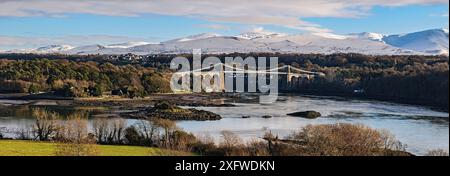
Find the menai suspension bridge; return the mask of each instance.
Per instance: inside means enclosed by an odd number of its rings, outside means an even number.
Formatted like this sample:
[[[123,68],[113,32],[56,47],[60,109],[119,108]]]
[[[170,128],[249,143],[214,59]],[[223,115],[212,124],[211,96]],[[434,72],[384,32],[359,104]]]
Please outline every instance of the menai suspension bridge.
[[[285,79],[280,86],[287,88],[298,86],[300,84],[304,81],[312,80],[315,77],[322,77],[326,75],[321,72],[317,72],[309,71],[294,67],[290,65],[286,65],[280,66],[276,68],[264,69],[260,70],[255,68],[247,67],[247,69],[243,66],[233,65],[233,66],[222,63],[216,63],[218,64],[208,66],[201,68],[188,71],[176,72],[173,74],[183,78],[190,77],[208,78],[210,79],[216,77],[220,78],[220,90],[225,90],[225,85],[224,81],[226,76],[235,77],[247,77],[259,75],[266,75],[270,76],[274,75],[278,75],[278,79]]]

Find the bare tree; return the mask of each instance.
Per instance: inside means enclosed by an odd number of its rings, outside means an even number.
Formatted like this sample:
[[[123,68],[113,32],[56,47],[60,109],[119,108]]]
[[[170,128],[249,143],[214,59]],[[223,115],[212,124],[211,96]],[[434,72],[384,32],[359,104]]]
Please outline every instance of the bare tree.
[[[110,119],[102,118],[98,118],[93,121],[93,126],[94,134],[98,142],[98,143],[105,144],[119,144],[123,143],[124,131],[126,127],[126,120],[121,118]]]
[[[230,131],[223,131],[221,132],[223,140],[219,145],[220,150],[222,150],[223,155],[228,156],[246,156],[250,155],[249,150],[247,150],[247,149],[241,138],[232,132]]]
[[[108,131],[108,119],[104,118],[97,118],[93,120],[93,126],[94,134],[97,139],[97,142],[101,144],[106,143],[107,139]]]
[[[137,125],[137,129],[139,133],[139,134],[143,140],[144,145],[154,145],[155,141],[155,137],[156,139],[158,136],[158,127],[154,125],[150,122],[146,120],[140,120],[135,124]]]
[[[434,150],[429,151],[424,155],[427,156],[449,156],[449,155],[448,151],[446,151],[442,149],[436,149]]]
[[[123,142],[123,135],[124,135],[123,133],[126,127],[126,120],[121,118],[116,118],[113,122],[114,131],[116,132],[115,139],[116,142],[120,144],[121,143]]]
[[[6,133],[6,127],[0,127],[0,139],[3,139],[4,137],[4,133]]]
[[[220,144],[220,146],[227,147],[232,147],[237,145],[242,144],[242,141],[237,135],[230,131],[223,131],[221,132],[223,140]]]
[[[125,119],[120,118],[116,118],[107,123],[108,125],[106,129],[106,142],[110,144],[119,144],[123,142],[122,137],[123,139],[123,131],[124,131],[126,126],[126,122]]]
[[[167,148],[170,148],[172,143],[173,143],[173,139],[171,138],[176,130],[177,128],[175,122],[171,120],[159,118],[154,118],[156,119],[152,119],[152,124],[163,130],[163,135],[162,133],[161,140],[162,144],[161,145]]]
[[[96,141],[94,136],[89,134],[87,126],[88,122],[87,121],[87,115],[80,113],[75,113],[70,115],[63,125],[59,131],[60,137],[58,142],[56,145],[56,149],[55,154],[58,156],[90,156],[98,154],[98,150],[96,146]]]
[[[23,128],[19,128],[15,130],[14,131],[14,132],[16,139],[23,140],[27,140],[31,139],[32,133],[33,133],[31,129],[33,128],[31,127],[27,127]]]
[[[246,150],[247,150],[249,155],[252,156],[270,156],[270,152],[269,150],[268,143],[263,141],[253,139],[248,142],[247,142],[246,146]]]
[[[32,130],[34,137],[35,140],[45,141],[50,140],[50,138],[54,136],[58,130],[57,119],[59,119],[59,115],[56,113],[41,109],[33,109],[32,114],[35,119],[36,117],[36,120]]]

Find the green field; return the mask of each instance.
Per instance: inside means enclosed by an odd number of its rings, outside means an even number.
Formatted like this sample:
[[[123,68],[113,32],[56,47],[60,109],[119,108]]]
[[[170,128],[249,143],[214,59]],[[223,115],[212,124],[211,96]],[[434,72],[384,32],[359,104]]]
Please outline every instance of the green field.
[[[56,147],[55,143],[49,142],[26,141],[16,140],[0,140],[0,156],[54,156]],[[98,151],[100,156],[169,156],[192,155],[189,153],[182,152],[160,149],[156,148],[133,146],[124,146],[102,145],[98,145]]]

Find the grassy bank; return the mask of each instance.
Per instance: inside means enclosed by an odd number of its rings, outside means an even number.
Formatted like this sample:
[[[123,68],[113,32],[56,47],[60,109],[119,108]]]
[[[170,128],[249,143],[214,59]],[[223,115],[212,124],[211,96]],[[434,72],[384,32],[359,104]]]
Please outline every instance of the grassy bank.
[[[56,144],[51,142],[23,141],[21,140],[0,140],[0,156],[54,156],[56,147]],[[190,153],[186,153],[182,152],[145,147],[131,146],[124,146],[102,145],[98,145],[99,155],[102,156],[180,156],[191,155]]]

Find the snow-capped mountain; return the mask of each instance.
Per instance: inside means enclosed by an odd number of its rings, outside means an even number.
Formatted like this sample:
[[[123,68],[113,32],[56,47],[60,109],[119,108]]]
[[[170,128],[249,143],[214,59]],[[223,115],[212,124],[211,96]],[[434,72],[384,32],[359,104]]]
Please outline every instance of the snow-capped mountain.
[[[267,39],[257,39],[256,41],[267,43],[272,49],[276,49],[278,52],[297,53],[319,53],[323,54],[344,53],[360,53],[372,55],[401,55],[420,54],[420,53],[408,50],[393,47],[384,43],[363,39],[353,38],[342,36],[317,35],[315,34],[302,34],[300,35],[293,35],[282,37]]]
[[[106,48],[107,47],[105,47],[101,45],[85,45],[87,46],[82,46],[76,47],[70,50],[61,53],[66,54],[87,54],[96,53],[96,52]]]
[[[181,38],[170,40],[162,43],[168,43],[181,42],[185,42],[195,40],[205,39],[207,38],[220,37],[221,35],[213,33],[203,33],[201,34],[188,36],[188,37]]]
[[[182,40],[178,39],[156,44],[143,45],[129,48],[101,48],[95,51],[91,50],[82,52],[76,51],[77,52],[69,51],[68,54],[124,54],[128,53],[143,54],[156,54],[163,53],[168,54],[191,53],[193,49],[201,48],[203,53],[229,53],[238,52],[242,53],[255,52],[269,52],[292,53],[320,53],[324,54],[343,53],[360,53],[374,55],[396,55],[421,54],[421,53],[398,48],[379,42],[359,39],[321,36],[312,34],[292,35],[279,35],[270,37],[264,34],[261,34],[262,37],[255,37],[250,39],[234,36],[223,36],[211,35],[211,38],[204,35],[199,35],[183,38],[188,40]]]
[[[9,53],[35,53],[39,54],[44,53],[59,53],[63,52],[68,51],[74,48],[73,46],[67,45],[47,45],[49,46],[45,46],[33,49],[18,49],[6,51],[4,52]]]
[[[366,39],[374,41],[384,42],[383,39],[384,37],[385,39],[386,35],[377,33],[367,32],[362,32],[364,33],[349,34],[349,37],[353,38]]]
[[[408,49],[425,53],[430,54],[440,54],[449,55],[449,33],[448,29],[434,29],[418,32],[406,34],[394,35],[387,36],[383,38],[383,41],[388,44],[396,47]]]
[[[124,43],[114,44],[106,45],[105,48],[128,48],[138,46],[151,44],[153,43],[143,42],[128,42]]]
[[[236,37],[251,40],[256,39],[260,39],[282,37],[286,36],[286,34],[280,33],[266,32],[260,31],[262,32],[248,32],[237,35]]]
[[[49,53],[65,51],[73,49],[75,47],[68,45],[48,45],[50,46],[40,47],[38,48],[34,51],[41,53]]]
[[[74,48],[58,46],[38,48],[30,51],[39,51],[35,53],[42,53],[46,52],[51,53],[76,54],[122,54],[131,53],[143,55],[146,54],[170,54],[191,53],[193,49],[201,49],[205,53],[231,53],[238,52],[242,53],[255,52],[304,53],[318,53],[322,54],[345,53],[357,53],[373,55],[410,55],[414,54],[423,55],[448,55],[448,30],[438,29],[399,35],[386,35],[366,32],[364,33],[344,35],[328,34],[306,34],[290,35],[261,31],[256,31],[245,33],[235,36],[222,36],[218,34],[207,33],[180,38],[158,43],[132,42],[108,45],[95,45],[79,46]],[[8,52],[14,52],[21,53],[29,51],[16,50]]]
[[[86,54],[97,53],[97,51],[109,49],[113,51],[118,51],[124,49],[135,47],[139,46],[152,44],[153,43],[143,42],[125,42],[127,43],[122,43],[106,45],[89,45],[76,47],[70,50],[67,50],[60,53],[67,54]]]
[[[449,33],[448,29],[432,29],[429,30],[405,34],[390,35],[386,35],[374,33],[368,33],[368,32],[356,34],[349,34],[349,38],[367,39],[369,40],[383,42],[389,45],[400,48],[420,52],[425,54],[434,55],[449,55]]]

